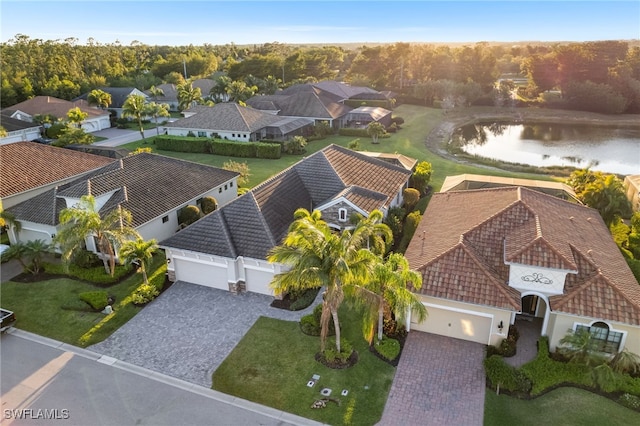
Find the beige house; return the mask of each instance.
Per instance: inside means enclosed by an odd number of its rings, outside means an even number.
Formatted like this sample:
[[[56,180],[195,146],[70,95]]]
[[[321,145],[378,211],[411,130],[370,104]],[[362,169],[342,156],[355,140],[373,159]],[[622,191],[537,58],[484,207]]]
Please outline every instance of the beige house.
[[[596,210],[524,187],[498,188],[435,193],[405,254],[412,268],[422,273],[423,285],[417,292],[428,309],[429,318],[421,323],[410,322],[411,329],[494,345],[506,337],[509,325],[522,320],[537,320],[540,324],[540,334],[549,336],[551,348],[555,348],[570,329],[588,328],[600,342],[602,352],[613,353],[626,349],[640,354],[640,287]]]
[[[624,180],[624,186],[627,198],[628,198],[631,204],[633,211],[640,211],[640,175],[627,175]]]

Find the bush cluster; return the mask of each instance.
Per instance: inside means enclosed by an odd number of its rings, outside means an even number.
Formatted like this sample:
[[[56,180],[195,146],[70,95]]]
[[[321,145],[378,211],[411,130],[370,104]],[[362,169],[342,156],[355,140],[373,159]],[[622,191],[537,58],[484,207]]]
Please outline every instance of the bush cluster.
[[[513,392],[517,392],[528,393],[532,387],[531,381],[522,371],[507,364],[501,356],[497,355],[494,355],[484,360],[484,364],[486,375],[490,382],[492,388],[495,389],[499,386],[500,388]]]
[[[291,296],[295,296],[294,300],[290,303],[289,310],[294,311],[298,311],[306,308],[312,304],[316,297],[318,293],[319,289],[315,288],[316,289],[308,289],[303,292],[299,294],[293,295]]]
[[[618,402],[622,405],[628,408],[638,411],[640,411],[640,397],[626,393],[625,393],[619,397]]]
[[[320,325],[321,321],[322,307],[322,303],[316,306],[311,314],[303,316],[300,321],[300,326],[303,333],[314,336],[319,336],[321,331],[321,327]],[[335,334],[335,327],[333,321],[329,321],[328,337]]]
[[[183,137],[177,136],[158,136],[153,140],[158,150],[193,153],[210,153],[210,139],[206,138]]]
[[[389,361],[395,360],[398,356],[401,348],[398,340],[384,336],[383,336],[382,340],[378,340],[374,343],[374,347],[377,352],[384,358]]]
[[[258,158],[277,159],[281,157],[281,148],[280,144],[276,143],[248,142],[240,142],[217,140],[210,141],[210,153],[217,155],[237,157],[248,158]]]
[[[160,293],[158,289],[155,285],[151,284],[143,284],[138,287],[132,295],[132,302],[136,305],[143,305],[150,302],[156,298]]]
[[[95,291],[91,292],[83,292],[78,295],[79,299],[85,302],[91,306],[94,310],[99,311],[103,310],[108,304],[108,295],[106,291]]]
[[[113,277],[104,271],[105,269],[101,261],[98,267],[97,266],[86,268],[73,264],[68,265],[68,267],[63,264],[44,263],[45,273],[56,275],[65,275],[69,276],[98,285],[107,286],[117,283],[132,271],[131,265],[116,265],[115,271]]]
[[[335,343],[335,339],[329,339],[326,347],[323,353],[325,358],[328,362],[332,363],[337,361],[342,363],[346,362],[353,352],[353,347],[344,337],[340,337],[340,352],[338,352]]]

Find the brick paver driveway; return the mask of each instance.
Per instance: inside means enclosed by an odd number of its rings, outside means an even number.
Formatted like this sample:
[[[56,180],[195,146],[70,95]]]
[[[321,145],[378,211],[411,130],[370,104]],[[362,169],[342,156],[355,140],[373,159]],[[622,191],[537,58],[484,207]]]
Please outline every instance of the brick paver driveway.
[[[433,425],[442,426],[483,425],[485,388],[485,375],[483,370],[484,346],[480,344],[432,334],[415,331],[409,333],[388,398],[382,418],[379,425]]]

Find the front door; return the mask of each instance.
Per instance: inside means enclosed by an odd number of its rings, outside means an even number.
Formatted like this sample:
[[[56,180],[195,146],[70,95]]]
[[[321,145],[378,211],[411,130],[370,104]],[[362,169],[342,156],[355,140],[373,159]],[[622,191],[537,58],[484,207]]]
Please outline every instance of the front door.
[[[534,316],[535,316],[538,303],[538,296],[534,295],[529,295],[522,298],[522,311],[524,314],[528,314]]]

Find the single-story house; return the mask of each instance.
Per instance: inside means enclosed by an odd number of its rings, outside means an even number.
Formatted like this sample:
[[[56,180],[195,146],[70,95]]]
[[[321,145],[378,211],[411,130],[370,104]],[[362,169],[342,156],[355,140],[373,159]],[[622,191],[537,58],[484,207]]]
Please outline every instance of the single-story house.
[[[629,175],[625,177],[623,184],[625,189],[626,195],[631,204],[633,211],[640,211],[640,174],[638,175]]]
[[[89,106],[86,100],[76,99],[73,102],[49,96],[37,96],[20,103],[9,107],[2,110],[3,115],[19,120],[32,123],[34,115],[51,115],[59,119],[66,119],[68,111],[77,107],[89,116],[82,122],[82,128],[87,132],[94,132],[105,129],[110,128],[110,120],[108,111],[103,110]]]
[[[204,196],[213,196],[221,206],[236,198],[238,173],[208,166],[149,153],[141,153],[116,160],[85,176],[56,187],[8,209],[21,224],[21,229],[17,235],[14,229],[9,230],[10,242],[41,239],[49,243],[58,231],[60,211],[75,205],[83,195],[93,195],[102,214],[119,207],[131,212],[133,220],[132,226],[146,239],[154,238],[159,241],[169,237],[179,230],[177,211],[188,205],[198,205]],[[96,252],[95,244],[90,238],[86,243],[89,250]],[[81,154],[70,150],[74,154]]]
[[[178,111],[179,104],[177,88],[175,84],[166,83],[156,86],[157,89],[161,89],[164,95],[154,97],[148,89],[144,92],[149,98],[149,100],[158,103],[169,104],[169,111]],[[193,88],[200,88],[201,92],[203,98],[208,99],[211,90],[215,85],[215,81],[208,79],[195,79],[192,83]]]
[[[390,126],[392,122],[392,111],[380,107],[362,106],[348,112],[345,117],[345,127],[366,128],[371,122],[377,122],[385,126],[385,128]]]
[[[411,172],[405,168],[332,144],[300,161],[214,212],[160,243],[167,256],[169,278],[234,292],[247,291],[272,295],[269,285],[276,273],[282,272],[282,265],[269,263],[266,259],[269,251],[283,240],[293,219],[294,212],[300,208],[322,211],[323,220],[338,231],[350,226],[349,217],[356,212],[365,216],[377,208],[385,214],[390,208],[403,204],[402,192],[407,187]]]
[[[113,162],[112,159],[33,142],[18,142],[0,146],[0,157],[2,165],[0,169],[0,197],[3,208],[7,209],[54,188],[79,178],[79,177]]]
[[[607,227],[596,210],[524,187],[499,188],[442,192],[434,194],[405,254],[412,268],[422,274],[423,284],[416,292],[428,310],[429,317],[422,323],[409,321],[411,330],[428,332],[496,346],[507,336],[509,326],[522,320],[532,320],[540,323],[540,334],[549,336],[551,349],[555,349],[568,330],[587,329],[600,341],[602,352],[616,353],[626,348],[635,353],[640,353],[640,286],[620,252]]]
[[[32,141],[42,136],[42,126],[38,124],[13,118],[7,112],[2,112],[0,115],[0,125],[6,130],[7,134],[6,136],[0,138],[0,145],[24,141]]]
[[[142,95],[146,100],[149,96],[135,87],[100,87],[99,89],[111,95],[111,104],[106,108],[110,111],[115,112],[117,118],[122,117],[123,104],[130,95]],[[85,93],[73,100],[75,101],[82,100],[86,102],[88,98],[89,93]]]
[[[186,136],[190,133],[199,137],[212,137],[240,141],[256,141],[264,139],[285,140],[297,135],[306,135],[312,131],[313,121],[308,119],[276,116],[256,109],[245,107],[235,103],[219,103],[212,107],[198,105],[184,111],[184,118],[164,125],[165,133],[169,135]]]

